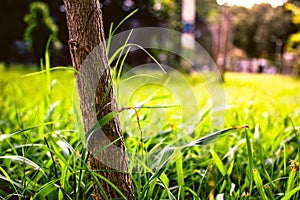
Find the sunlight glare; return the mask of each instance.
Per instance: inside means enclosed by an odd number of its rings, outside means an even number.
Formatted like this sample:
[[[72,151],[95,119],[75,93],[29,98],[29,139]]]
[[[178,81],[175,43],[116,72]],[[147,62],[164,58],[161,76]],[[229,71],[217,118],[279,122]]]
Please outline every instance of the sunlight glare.
[[[273,7],[281,6],[287,1],[285,0],[217,0],[217,3],[220,5],[225,5],[232,6],[236,5],[237,6],[241,6],[245,7],[250,8],[256,4],[268,3]]]

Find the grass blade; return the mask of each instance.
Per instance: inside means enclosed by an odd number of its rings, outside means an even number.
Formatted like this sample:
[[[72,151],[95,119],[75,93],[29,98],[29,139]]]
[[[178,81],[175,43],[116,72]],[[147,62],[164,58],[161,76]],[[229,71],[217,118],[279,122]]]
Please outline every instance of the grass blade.
[[[50,147],[46,138],[45,136],[44,139],[44,140],[49,150],[51,158],[53,163],[54,171],[56,173],[54,173],[57,180],[59,179],[58,175],[58,171],[57,170],[55,161],[52,153]]]
[[[135,9],[134,11],[129,14],[123,19],[122,20],[114,29],[112,32],[112,35],[114,35],[118,28],[128,19],[135,14],[138,10],[139,9]]]
[[[38,170],[42,172],[44,175],[44,172],[40,166],[35,163],[31,160],[27,158],[19,156],[11,155],[9,156],[0,156],[0,159],[11,159],[13,161],[19,162],[23,164],[24,163],[32,167],[36,170]]]
[[[298,192],[299,190],[300,192],[300,186],[297,187],[288,192],[281,200],[290,200],[292,196]]]
[[[103,117],[99,120],[99,126],[102,127],[106,124],[111,120],[117,116],[118,115],[118,111],[113,111],[109,113]]]
[[[217,154],[213,151],[211,151],[212,156],[215,163],[220,172],[221,172],[222,176],[224,176],[228,173],[225,171],[227,171],[223,163],[222,162],[222,161]]]
[[[268,200],[268,197],[266,195],[263,184],[261,177],[258,170],[257,169],[253,169],[253,175],[254,181],[257,187],[261,197],[264,200]]]
[[[128,19],[135,14],[138,10],[139,9],[135,9],[135,10],[126,16],[113,30],[113,23],[111,24],[109,32],[109,36],[107,40],[107,43],[106,52],[108,56],[110,49],[110,45],[112,37],[121,25]]]
[[[234,130],[239,130],[244,129],[249,127],[247,125],[243,125],[245,126],[233,127],[227,128],[223,130],[218,131],[214,133],[208,135],[200,138],[189,143],[185,145],[185,147],[196,146],[200,146],[224,134]]]
[[[297,169],[297,165],[295,161],[294,161],[290,167],[290,172],[289,177],[287,183],[286,193],[289,193],[292,189],[294,186],[296,173]]]
[[[115,57],[119,54],[119,52],[123,50],[124,48],[133,46],[138,48],[142,50],[157,64],[164,74],[165,73],[166,73],[165,69],[162,66],[153,56],[152,54],[151,56],[151,52],[150,54],[146,49],[141,46],[137,44],[134,44],[130,43],[125,45],[124,45],[115,52],[109,59],[109,63],[113,63],[111,62],[114,61]]]
[[[181,198],[182,200],[186,199],[184,197],[185,192],[184,191],[184,174],[183,167],[182,163],[183,157],[181,154],[180,156],[176,161],[176,167],[177,177],[177,181],[179,188],[180,199]]]
[[[293,128],[293,133],[295,134],[296,142],[297,140],[298,155],[298,162],[300,162],[300,142],[299,138],[298,133],[291,117],[289,117],[289,119],[291,123]]]
[[[127,200],[127,198],[118,187],[116,187],[113,183],[103,176],[97,173],[94,173],[94,175],[95,175],[106,182],[108,184],[119,194],[121,195],[124,200]]]
[[[246,139],[247,148],[248,152],[249,168],[249,180],[250,178],[249,183],[250,181],[249,193],[251,196],[251,192],[253,187],[253,177],[254,164],[252,152],[252,149],[250,140],[247,130],[245,129],[244,131]]]
[[[18,191],[16,187],[15,188],[15,183],[13,181],[10,177],[8,173],[0,166],[0,171],[3,173],[6,179],[4,179],[4,176],[2,179],[0,176],[1,179],[5,180],[7,180],[13,187],[16,192]]]

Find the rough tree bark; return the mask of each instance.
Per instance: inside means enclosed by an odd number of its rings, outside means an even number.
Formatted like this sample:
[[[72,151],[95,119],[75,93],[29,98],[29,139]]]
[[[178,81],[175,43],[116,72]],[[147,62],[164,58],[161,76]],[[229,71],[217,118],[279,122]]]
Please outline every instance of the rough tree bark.
[[[117,106],[112,83],[110,70],[106,54],[104,31],[102,20],[102,14],[98,0],[64,0],[69,36],[69,44],[72,61],[75,70],[81,73],[75,73],[76,82],[79,95],[83,122],[87,140],[87,147],[90,153],[89,162],[92,169],[107,179],[112,183],[129,199],[134,199],[133,187],[131,177],[128,171],[128,163],[125,153],[125,147],[118,115],[115,116],[101,128],[98,121],[110,113],[116,113]],[[94,180],[93,182],[94,188],[94,199],[110,199],[119,198],[122,196],[102,178],[97,178],[101,184],[100,189]]]

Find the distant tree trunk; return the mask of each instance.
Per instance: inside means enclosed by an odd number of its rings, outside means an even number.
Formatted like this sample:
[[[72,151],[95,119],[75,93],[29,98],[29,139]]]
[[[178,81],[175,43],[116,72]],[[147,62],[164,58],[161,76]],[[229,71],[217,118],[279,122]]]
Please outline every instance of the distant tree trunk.
[[[124,141],[118,115],[113,115],[113,118],[103,126],[97,129],[93,129],[100,119],[110,113],[117,113],[117,106],[111,76],[111,74],[106,53],[104,31],[102,20],[102,15],[98,0],[64,0],[69,34],[69,44],[72,61],[75,70],[81,71],[75,74],[80,100],[80,105],[87,141],[87,147],[90,153],[89,162],[92,169],[99,174],[107,179],[112,183],[129,199],[134,199],[133,187],[131,177],[128,171],[128,162],[126,158]],[[105,195],[108,199],[121,198],[121,195],[102,178],[98,178],[102,187],[99,188],[95,181],[93,181],[94,189],[94,194],[93,199],[105,199]]]
[[[228,62],[228,59],[230,55],[230,45],[229,41],[230,33],[230,23],[229,8],[226,4],[225,6],[221,6],[222,11],[221,12],[221,19],[219,29],[220,27],[219,42],[219,51],[217,60],[217,64],[219,67],[220,72],[222,77],[223,82],[224,80],[224,73],[225,73]]]
[[[229,7],[225,5],[226,6],[221,6],[221,13],[219,21],[214,23],[210,26],[210,30],[212,35],[213,45],[212,43],[213,58],[217,65],[221,76],[222,81],[224,81],[224,74],[229,60],[230,60],[231,38],[231,31],[230,16]]]

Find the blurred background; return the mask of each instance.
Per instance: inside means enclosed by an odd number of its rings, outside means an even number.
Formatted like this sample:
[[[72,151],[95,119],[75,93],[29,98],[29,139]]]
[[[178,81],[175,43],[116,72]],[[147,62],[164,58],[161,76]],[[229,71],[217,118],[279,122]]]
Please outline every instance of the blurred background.
[[[290,0],[268,1],[206,0],[100,0],[104,23],[105,33],[107,37],[112,22],[115,26],[134,10],[138,9],[118,30],[118,32],[139,27],[163,27],[179,31],[200,43],[211,56],[221,71],[227,71],[261,73],[300,75],[298,54],[300,50],[298,46],[300,38],[300,1]],[[71,65],[71,61],[68,46],[68,34],[64,8],[62,0],[45,0],[41,1],[25,0],[0,0],[0,62],[6,69],[16,64],[35,66],[39,66],[41,57],[43,57],[49,36],[52,35],[52,42],[48,44],[52,53],[51,60],[53,66],[62,65],[67,66]],[[128,56],[127,62],[132,65],[149,62],[147,55],[141,51],[137,51]],[[152,53],[159,59],[178,60],[178,56],[174,55],[163,56],[163,52],[156,51]],[[178,43],[182,49],[193,48],[179,39]],[[191,69],[185,69],[188,73]]]

